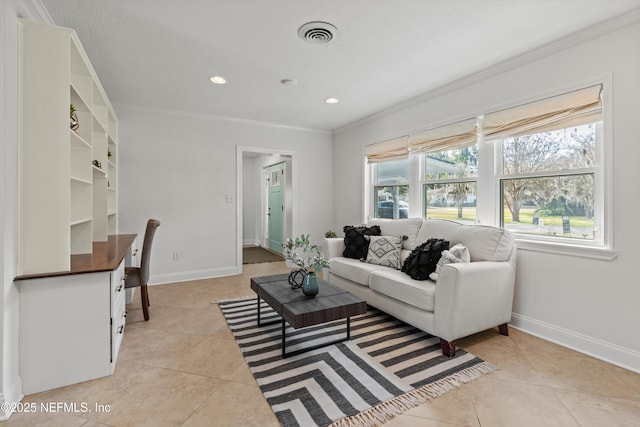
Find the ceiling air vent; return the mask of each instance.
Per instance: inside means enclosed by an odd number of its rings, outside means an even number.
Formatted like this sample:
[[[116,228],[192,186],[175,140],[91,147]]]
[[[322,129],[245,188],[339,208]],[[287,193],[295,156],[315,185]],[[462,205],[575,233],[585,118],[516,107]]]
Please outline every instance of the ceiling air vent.
[[[298,34],[301,39],[310,43],[317,44],[327,44],[337,38],[338,33],[336,27],[326,22],[315,21],[313,22],[309,22],[301,26],[298,30]]]

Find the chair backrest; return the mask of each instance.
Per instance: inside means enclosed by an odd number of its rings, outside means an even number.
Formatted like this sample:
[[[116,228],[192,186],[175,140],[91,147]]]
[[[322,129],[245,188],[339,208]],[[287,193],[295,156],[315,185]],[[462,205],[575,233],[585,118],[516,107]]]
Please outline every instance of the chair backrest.
[[[153,240],[156,230],[160,225],[160,221],[153,219],[149,219],[147,223],[142,251],[141,261],[140,266],[140,283],[146,285],[148,281],[149,277],[149,269],[151,250]]]

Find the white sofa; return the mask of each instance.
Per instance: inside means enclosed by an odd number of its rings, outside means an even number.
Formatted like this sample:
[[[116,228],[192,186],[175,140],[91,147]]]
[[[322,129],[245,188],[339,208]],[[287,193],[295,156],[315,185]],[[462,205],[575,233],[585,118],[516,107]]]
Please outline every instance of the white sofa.
[[[503,228],[479,225],[464,225],[453,221],[429,219],[410,218],[397,220],[381,219],[371,220],[366,226],[379,225],[383,236],[407,236],[400,251],[402,263],[413,249],[430,238],[443,238],[449,241],[451,247],[459,243],[469,248],[471,262],[446,264],[442,266],[437,282],[413,280],[408,274],[392,268],[371,264],[342,256],[345,245],[343,238],[327,238],[324,243],[324,254],[332,260],[330,268],[324,271],[324,277],[330,282],[366,300],[368,304],[392,315],[440,339],[443,354],[452,357],[455,353],[455,340],[497,326],[501,334],[508,335],[508,323],[511,318],[516,266],[516,247],[511,233]]]

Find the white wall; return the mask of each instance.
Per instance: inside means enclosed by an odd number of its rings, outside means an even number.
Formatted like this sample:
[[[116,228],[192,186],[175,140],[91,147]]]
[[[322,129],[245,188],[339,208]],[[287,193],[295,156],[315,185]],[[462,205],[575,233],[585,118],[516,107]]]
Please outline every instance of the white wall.
[[[640,307],[640,288],[637,276],[640,199],[637,188],[640,147],[637,126],[640,115],[640,25],[637,13],[631,26],[628,21],[613,26],[610,33],[589,38],[572,38],[572,46],[548,47],[519,60],[497,66],[493,69],[433,93],[421,96],[403,105],[337,131],[334,143],[335,207],[333,225],[338,230],[344,225],[363,222],[363,161],[362,150],[364,145],[435,125],[470,117],[524,99],[608,75],[612,76],[614,90],[611,94],[613,117],[608,117],[606,125],[613,126],[613,159],[613,174],[614,184],[613,207],[614,244],[619,256],[610,261],[522,250],[518,253],[518,266],[513,325],[538,335],[640,372]],[[350,183],[348,191],[344,191],[345,183]]]
[[[256,162],[256,157],[245,157],[242,159],[243,169],[243,201],[242,216],[243,220],[242,239],[243,245],[259,245],[260,241],[259,237],[261,200],[261,171]]]
[[[237,193],[237,146],[280,151],[293,154],[292,172],[294,205],[292,234],[310,233],[319,244],[330,224],[333,210],[332,195],[332,137],[330,133],[268,125],[257,123],[153,110],[115,104],[119,122],[119,227],[121,233],[137,233],[142,237],[146,220],[151,217],[159,219],[162,224],[155,237],[151,268],[151,283],[163,283],[234,274],[241,268],[237,255],[238,244],[237,237],[243,229],[236,219],[236,202],[243,197]],[[172,252],[182,252],[181,261],[173,261]],[[234,203],[226,203],[226,194],[234,197]]]

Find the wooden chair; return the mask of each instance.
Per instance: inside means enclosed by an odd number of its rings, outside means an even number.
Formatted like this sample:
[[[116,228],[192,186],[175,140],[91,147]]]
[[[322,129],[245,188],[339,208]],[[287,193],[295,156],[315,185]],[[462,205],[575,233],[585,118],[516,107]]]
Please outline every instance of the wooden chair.
[[[149,321],[149,315],[148,308],[150,305],[148,294],[147,285],[149,277],[149,269],[151,250],[152,244],[156,229],[160,226],[160,221],[153,219],[149,219],[147,223],[141,257],[140,267],[125,267],[125,273],[126,277],[125,282],[125,288],[141,287],[141,295],[142,307],[145,321]]]

